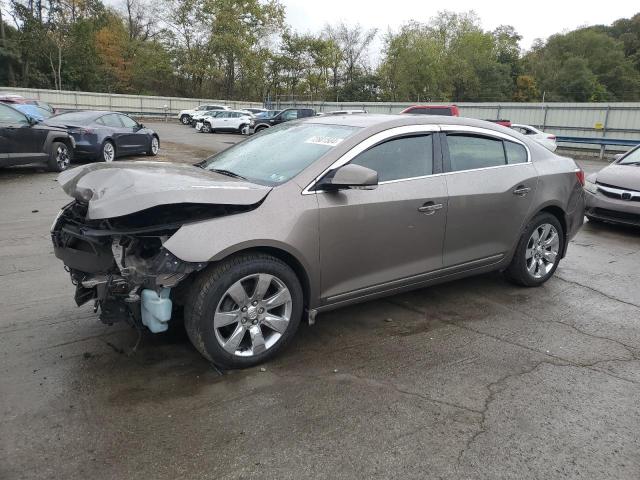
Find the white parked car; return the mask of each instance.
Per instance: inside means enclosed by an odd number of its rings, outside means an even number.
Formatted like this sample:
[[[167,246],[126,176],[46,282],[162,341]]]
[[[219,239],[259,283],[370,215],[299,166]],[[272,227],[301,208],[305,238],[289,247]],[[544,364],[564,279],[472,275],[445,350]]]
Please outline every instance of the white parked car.
[[[209,111],[230,110],[230,107],[224,105],[212,104],[206,105],[201,105],[193,109],[179,111],[178,118],[181,123],[185,125],[190,125],[194,116]]]
[[[553,152],[557,149],[556,136],[552,134],[546,133],[534,127],[529,125],[519,124],[511,124],[511,128],[531,138]]]
[[[207,133],[221,131],[243,133],[247,133],[247,130],[253,117],[251,113],[245,110],[231,110],[229,111],[221,112],[214,116],[210,116],[203,119],[203,123],[200,132]]]

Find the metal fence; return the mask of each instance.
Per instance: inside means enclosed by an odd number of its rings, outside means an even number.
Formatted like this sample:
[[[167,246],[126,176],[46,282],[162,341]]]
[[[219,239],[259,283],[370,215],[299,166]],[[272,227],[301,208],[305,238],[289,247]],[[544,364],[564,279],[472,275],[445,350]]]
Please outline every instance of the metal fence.
[[[60,109],[67,110],[75,110],[84,109],[117,111],[140,116],[162,116],[167,115],[174,116],[181,110],[190,109],[202,104],[218,104],[227,105],[232,108],[255,107],[262,107],[262,102],[231,101],[212,99],[151,96],[114,94],[106,93],[66,91],[4,87],[0,87],[0,95],[11,93],[42,100]]]
[[[475,103],[466,102],[457,104],[462,116],[480,119],[507,119],[511,122],[532,125],[560,137],[574,137],[630,140],[640,142],[640,103]],[[180,110],[193,108],[198,105],[211,103],[227,105],[233,108],[262,107],[262,102],[231,101],[215,99],[128,95],[117,94],[0,87],[0,94],[13,93],[45,101],[60,109],[100,109],[118,111],[143,116],[175,116]],[[398,113],[413,103],[353,102],[299,102],[278,102],[277,108],[304,107],[313,108],[319,112],[349,109],[363,109],[371,113]],[[604,153],[600,146],[564,142],[563,147],[582,149],[590,149]],[[613,151],[625,150],[630,147],[614,145],[607,148]]]
[[[507,119],[514,123],[531,125],[561,137],[581,137],[628,140],[640,142],[640,103],[488,103],[465,103],[457,103],[461,116],[479,119]],[[340,102],[279,102],[278,108],[302,107],[313,108],[320,113],[333,110],[363,109],[370,113],[380,113],[391,114],[398,113],[414,103]],[[600,150],[600,146],[596,145],[573,144],[566,142],[562,146],[572,148]],[[612,145],[610,150],[625,150],[630,147]]]

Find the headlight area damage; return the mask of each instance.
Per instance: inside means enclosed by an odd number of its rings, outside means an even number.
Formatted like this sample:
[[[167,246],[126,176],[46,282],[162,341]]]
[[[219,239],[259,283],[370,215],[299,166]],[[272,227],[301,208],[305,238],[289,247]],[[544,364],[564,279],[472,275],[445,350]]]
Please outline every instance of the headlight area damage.
[[[172,299],[181,302],[174,289],[191,274],[205,267],[205,263],[182,262],[162,245],[184,224],[245,212],[257,208],[271,189],[185,165],[163,164],[156,162],[118,162],[118,164],[92,164],[63,172],[57,179],[65,192],[76,200],[63,208],[54,222],[51,232],[55,255],[63,261],[76,288],[75,301],[80,306],[93,299],[103,322],[108,324],[125,320],[138,326],[144,325],[154,332],[166,331],[172,310]]]
[[[158,207],[119,218],[92,221],[86,219],[87,206],[73,201],[62,210],[51,231],[55,255],[63,261],[76,288],[75,297],[76,304],[80,306],[91,300],[95,300],[95,310],[100,312],[101,321],[108,324],[123,320],[147,326],[153,332],[165,331],[171,316],[172,304],[169,291],[191,273],[202,269],[207,264],[183,262],[161,246],[182,224],[177,217],[191,221],[234,213],[237,208],[225,206],[197,205],[174,205],[161,207],[162,212],[157,212]],[[150,223],[149,219],[160,219],[161,223]]]

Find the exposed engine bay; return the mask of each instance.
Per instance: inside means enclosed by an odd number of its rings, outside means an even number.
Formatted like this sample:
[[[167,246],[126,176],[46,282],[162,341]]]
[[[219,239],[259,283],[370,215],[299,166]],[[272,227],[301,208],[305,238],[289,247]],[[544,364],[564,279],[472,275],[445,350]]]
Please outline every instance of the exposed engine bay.
[[[185,223],[199,221],[249,210],[251,206],[196,204],[182,204],[162,205],[124,216],[109,219],[87,220],[87,204],[75,200],[63,208],[54,222],[51,232],[55,255],[63,261],[75,287],[75,302],[79,306],[93,300],[95,312],[99,312],[100,320],[108,325],[123,320],[137,326],[144,325],[154,332],[164,331],[171,316],[172,303],[170,291],[191,274],[204,268],[207,263],[193,263],[182,261],[163,247],[163,243]]]

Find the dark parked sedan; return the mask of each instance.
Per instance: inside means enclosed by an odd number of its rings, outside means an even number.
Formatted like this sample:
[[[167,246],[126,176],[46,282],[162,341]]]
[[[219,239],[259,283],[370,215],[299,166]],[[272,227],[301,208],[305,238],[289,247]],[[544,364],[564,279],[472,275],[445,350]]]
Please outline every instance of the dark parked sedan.
[[[76,145],[74,152],[74,158],[82,158],[110,162],[121,156],[145,153],[152,156],[157,155],[159,148],[159,138],[157,133],[124,114],[105,111],[78,111],[66,113],[52,117],[45,122],[46,124],[67,129],[68,133],[74,138]]]

